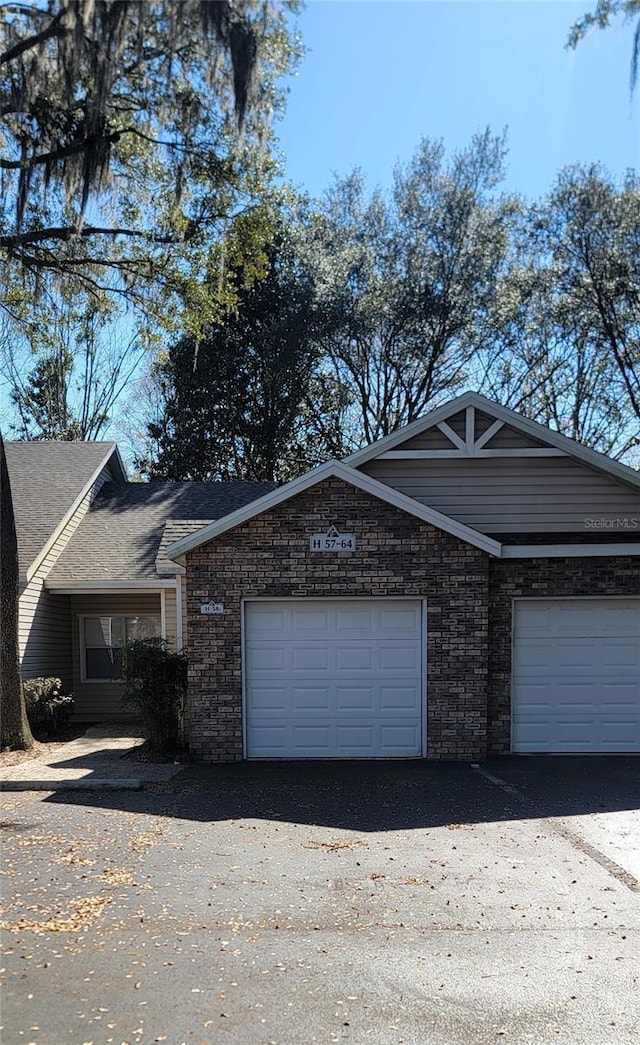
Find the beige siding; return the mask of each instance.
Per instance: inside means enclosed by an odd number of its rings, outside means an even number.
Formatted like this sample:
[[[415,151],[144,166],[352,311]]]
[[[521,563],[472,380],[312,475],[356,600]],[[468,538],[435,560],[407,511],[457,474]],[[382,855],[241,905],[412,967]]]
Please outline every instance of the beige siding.
[[[187,602],[186,585],[186,575],[182,575],[178,579],[181,586],[182,602],[182,648],[186,651],[188,647],[188,635],[187,631],[188,627]]]
[[[175,590],[167,589],[164,596],[165,608],[165,636],[169,643],[175,648],[177,645],[177,603]]]
[[[80,636],[80,619],[84,616],[102,615],[107,616],[160,615],[160,593],[139,593],[90,594],[71,596],[73,667],[73,690],[75,698],[75,717],[83,721],[121,719],[131,714],[120,707],[123,690],[122,684],[117,682],[82,682]]]
[[[568,457],[536,458],[488,458],[370,461],[361,466],[361,470],[405,494],[485,533],[532,532],[585,532],[585,518],[637,519],[640,527],[640,494],[624,483],[580,464]]]
[[[72,682],[71,629],[70,602],[68,597],[51,594],[44,589],[45,579],[80,523],[103,484],[113,478],[110,467],[106,466],[88,493],[70,518],[21,594],[19,604],[19,643],[23,678],[46,676],[61,677],[65,688],[69,688]]]

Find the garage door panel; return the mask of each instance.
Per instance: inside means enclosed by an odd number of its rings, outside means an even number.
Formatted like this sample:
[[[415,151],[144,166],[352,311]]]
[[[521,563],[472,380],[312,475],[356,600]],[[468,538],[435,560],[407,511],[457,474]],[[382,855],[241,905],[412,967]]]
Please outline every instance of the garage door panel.
[[[335,649],[335,664],[337,672],[351,671],[360,672],[373,670],[375,666],[375,650],[368,645],[357,648],[349,647],[343,648],[339,647]]]
[[[287,633],[288,629],[287,624],[287,616],[284,612],[269,608],[266,606],[256,607],[255,611],[252,616],[252,632],[255,637],[265,637],[268,635],[279,635]]]
[[[417,604],[412,607],[408,606],[384,607],[380,608],[380,629],[386,633],[395,633],[404,637],[408,636],[419,637],[421,633],[421,607]]]
[[[411,643],[401,643],[382,645],[379,650],[379,666],[382,671],[415,673],[419,666],[420,658],[420,650],[415,641]]]
[[[343,609],[338,608],[334,611],[335,619],[335,627],[337,631],[341,633],[346,632],[352,633],[352,637],[357,637],[358,634],[368,636],[374,628],[375,611],[371,609],[354,607],[350,609],[345,608]]]
[[[355,710],[365,710],[373,712],[375,704],[375,697],[374,688],[369,686],[352,687],[348,686],[336,685],[336,712],[338,715],[344,712],[349,713]]]
[[[418,686],[403,686],[399,684],[392,687],[386,686],[381,686],[380,691],[380,708],[382,711],[399,712],[406,712],[411,713],[415,707],[420,695]]]
[[[513,750],[518,751],[640,751],[640,599],[593,600],[587,599],[516,601],[514,615],[513,687]]]
[[[327,632],[330,628],[330,622],[327,609],[312,609],[304,608],[302,609],[291,609],[289,614],[290,624],[290,629],[294,634],[305,635],[311,634],[315,636],[319,632]]]
[[[253,662],[258,670],[268,672],[272,672],[280,674],[287,669],[285,651],[270,644],[262,647],[253,646],[252,655]]]
[[[380,747],[382,752],[391,755],[394,751],[409,756],[414,753],[416,748],[420,743],[419,731],[416,726],[409,725],[403,726],[399,724],[389,724],[380,726]]]
[[[252,757],[366,757],[419,756],[422,752],[422,615],[419,601],[409,603],[378,600],[362,603],[339,600],[315,605],[310,601],[272,604],[247,603],[245,619],[245,676],[247,756]]]
[[[288,705],[288,701],[286,688],[280,685],[272,687],[261,685],[254,688],[254,701],[256,708],[263,710],[271,709],[281,712],[285,710]]]
[[[306,644],[296,648],[287,650],[288,657],[284,658],[288,661],[286,668],[291,668],[292,672],[307,671],[328,672],[331,666],[328,649],[317,646],[310,646]],[[283,670],[285,669],[284,663]]]

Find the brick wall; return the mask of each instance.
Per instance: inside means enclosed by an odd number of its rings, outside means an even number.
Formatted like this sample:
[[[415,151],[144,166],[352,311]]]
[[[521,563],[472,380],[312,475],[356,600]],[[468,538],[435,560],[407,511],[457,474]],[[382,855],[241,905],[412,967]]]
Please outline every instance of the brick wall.
[[[255,597],[388,597],[411,596],[428,599],[427,698],[428,755],[433,758],[478,759],[486,754],[487,713],[488,556],[482,551],[336,479],[328,480],[190,553],[187,558],[187,601],[189,648],[189,736],[192,753],[207,761],[230,761],[242,758],[241,599]],[[309,553],[309,536],[333,526],[357,535],[357,552],[333,555]],[[221,616],[200,615],[200,603],[211,599],[224,603],[225,611]]]
[[[614,558],[582,558],[511,560],[492,560],[489,567],[489,670],[488,699],[488,755],[499,755],[510,752],[511,714],[512,602],[515,597],[550,598],[577,596],[640,596],[640,560],[630,557]]]

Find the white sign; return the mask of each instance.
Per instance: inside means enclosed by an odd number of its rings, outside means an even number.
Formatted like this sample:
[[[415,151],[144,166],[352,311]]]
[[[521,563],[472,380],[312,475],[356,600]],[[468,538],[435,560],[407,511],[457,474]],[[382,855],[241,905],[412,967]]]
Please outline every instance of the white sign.
[[[208,614],[212,615],[217,614],[222,614],[224,611],[224,605],[221,603],[216,603],[212,601],[200,605],[200,614]]]
[[[341,533],[333,526],[329,528],[326,534],[313,534],[310,538],[310,551],[315,552],[332,552],[349,551],[351,552],[356,550],[356,535],[353,533]]]

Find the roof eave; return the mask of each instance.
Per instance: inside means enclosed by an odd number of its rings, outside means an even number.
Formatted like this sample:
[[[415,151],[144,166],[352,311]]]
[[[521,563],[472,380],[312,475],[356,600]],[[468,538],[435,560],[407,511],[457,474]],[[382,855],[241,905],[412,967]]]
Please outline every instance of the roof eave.
[[[428,523],[496,557],[500,556],[501,546],[497,541],[403,494],[342,462],[331,461],[320,466],[236,511],[169,546],[166,550],[167,557],[182,564],[186,554],[232,529],[302,493],[309,488],[329,478],[335,477]]]
[[[101,472],[110,461],[113,456],[124,481],[126,481],[124,467],[116,442],[109,442],[109,448],[102,460],[52,533],[34,560],[26,570],[26,580],[28,584],[35,574],[71,518],[97,480]]]
[[[640,489],[640,472],[583,445],[479,394],[475,392],[468,392],[427,413],[421,418],[351,455],[343,462],[351,467],[357,467],[430,428],[468,406],[473,406],[500,419],[533,438],[551,445],[583,464],[611,475],[636,489]]]

